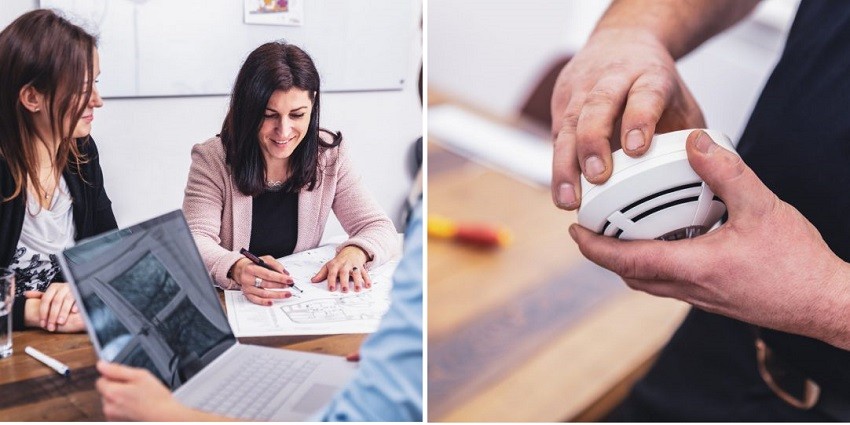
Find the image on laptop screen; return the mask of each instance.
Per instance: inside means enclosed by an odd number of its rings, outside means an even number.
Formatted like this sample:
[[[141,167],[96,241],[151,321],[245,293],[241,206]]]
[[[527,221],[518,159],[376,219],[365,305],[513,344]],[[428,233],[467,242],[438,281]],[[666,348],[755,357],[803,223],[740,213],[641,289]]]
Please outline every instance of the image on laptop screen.
[[[74,284],[90,334],[100,359],[148,369],[173,391],[236,342],[209,276],[198,252],[182,213],[178,210],[127,229],[110,232],[82,242],[64,251],[65,274]]]

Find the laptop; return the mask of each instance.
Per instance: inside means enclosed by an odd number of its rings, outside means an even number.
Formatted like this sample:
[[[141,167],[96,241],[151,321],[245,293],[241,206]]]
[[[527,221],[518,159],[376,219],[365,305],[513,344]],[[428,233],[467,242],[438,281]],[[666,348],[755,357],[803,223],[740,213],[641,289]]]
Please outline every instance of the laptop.
[[[290,421],[307,419],[323,407],[352,376],[357,366],[341,357],[242,344],[237,341],[230,327],[216,290],[197,249],[182,212],[178,210],[125,229],[112,231],[80,242],[74,247],[64,250],[59,259],[65,276],[73,288],[80,310],[98,357],[104,360],[148,369],[173,391],[177,399],[190,406],[209,412],[242,419]]]

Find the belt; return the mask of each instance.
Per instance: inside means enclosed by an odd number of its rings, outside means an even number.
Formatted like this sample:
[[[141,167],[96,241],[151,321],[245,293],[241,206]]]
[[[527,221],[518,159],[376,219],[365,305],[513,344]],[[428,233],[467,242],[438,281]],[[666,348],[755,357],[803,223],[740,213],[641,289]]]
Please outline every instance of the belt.
[[[845,422],[850,421],[850,396],[842,394],[837,391],[828,391],[823,388],[815,381],[807,377],[804,373],[776,355],[761,338],[757,327],[753,327],[755,335],[755,342],[759,373],[766,384],[777,396],[791,406],[803,410],[813,410],[818,411],[837,420]]]

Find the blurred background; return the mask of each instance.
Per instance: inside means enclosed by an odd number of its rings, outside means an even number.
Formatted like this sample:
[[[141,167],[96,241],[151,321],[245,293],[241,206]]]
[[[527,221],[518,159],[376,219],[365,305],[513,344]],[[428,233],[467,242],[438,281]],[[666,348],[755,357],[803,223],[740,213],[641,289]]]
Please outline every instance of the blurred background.
[[[499,116],[515,115],[539,81],[556,61],[575,52],[582,46],[609,2],[596,0],[567,1],[533,0],[521,2],[470,0],[455,2],[448,0],[429,0],[428,62],[428,81],[430,89],[449,94],[458,99]],[[735,141],[739,136],[764,82],[777,61],[799,0],[766,0],[761,3],[749,18],[706,43],[679,61],[680,73],[703,108],[709,127],[723,131]]]

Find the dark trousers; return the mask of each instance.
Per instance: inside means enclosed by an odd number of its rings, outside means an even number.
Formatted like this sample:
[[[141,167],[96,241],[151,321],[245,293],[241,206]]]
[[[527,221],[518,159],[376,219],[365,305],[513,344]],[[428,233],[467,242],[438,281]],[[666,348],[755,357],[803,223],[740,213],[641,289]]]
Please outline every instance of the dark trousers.
[[[634,388],[626,400],[607,417],[606,421],[657,421],[661,422],[676,421],[724,422],[729,421],[779,422],[784,421],[805,422],[826,421],[831,419],[816,410],[805,411],[794,408],[780,399],[768,388],[759,375],[753,333],[747,324],[721,316],[708,313],[694,308],[674,335],[651,370]]]

